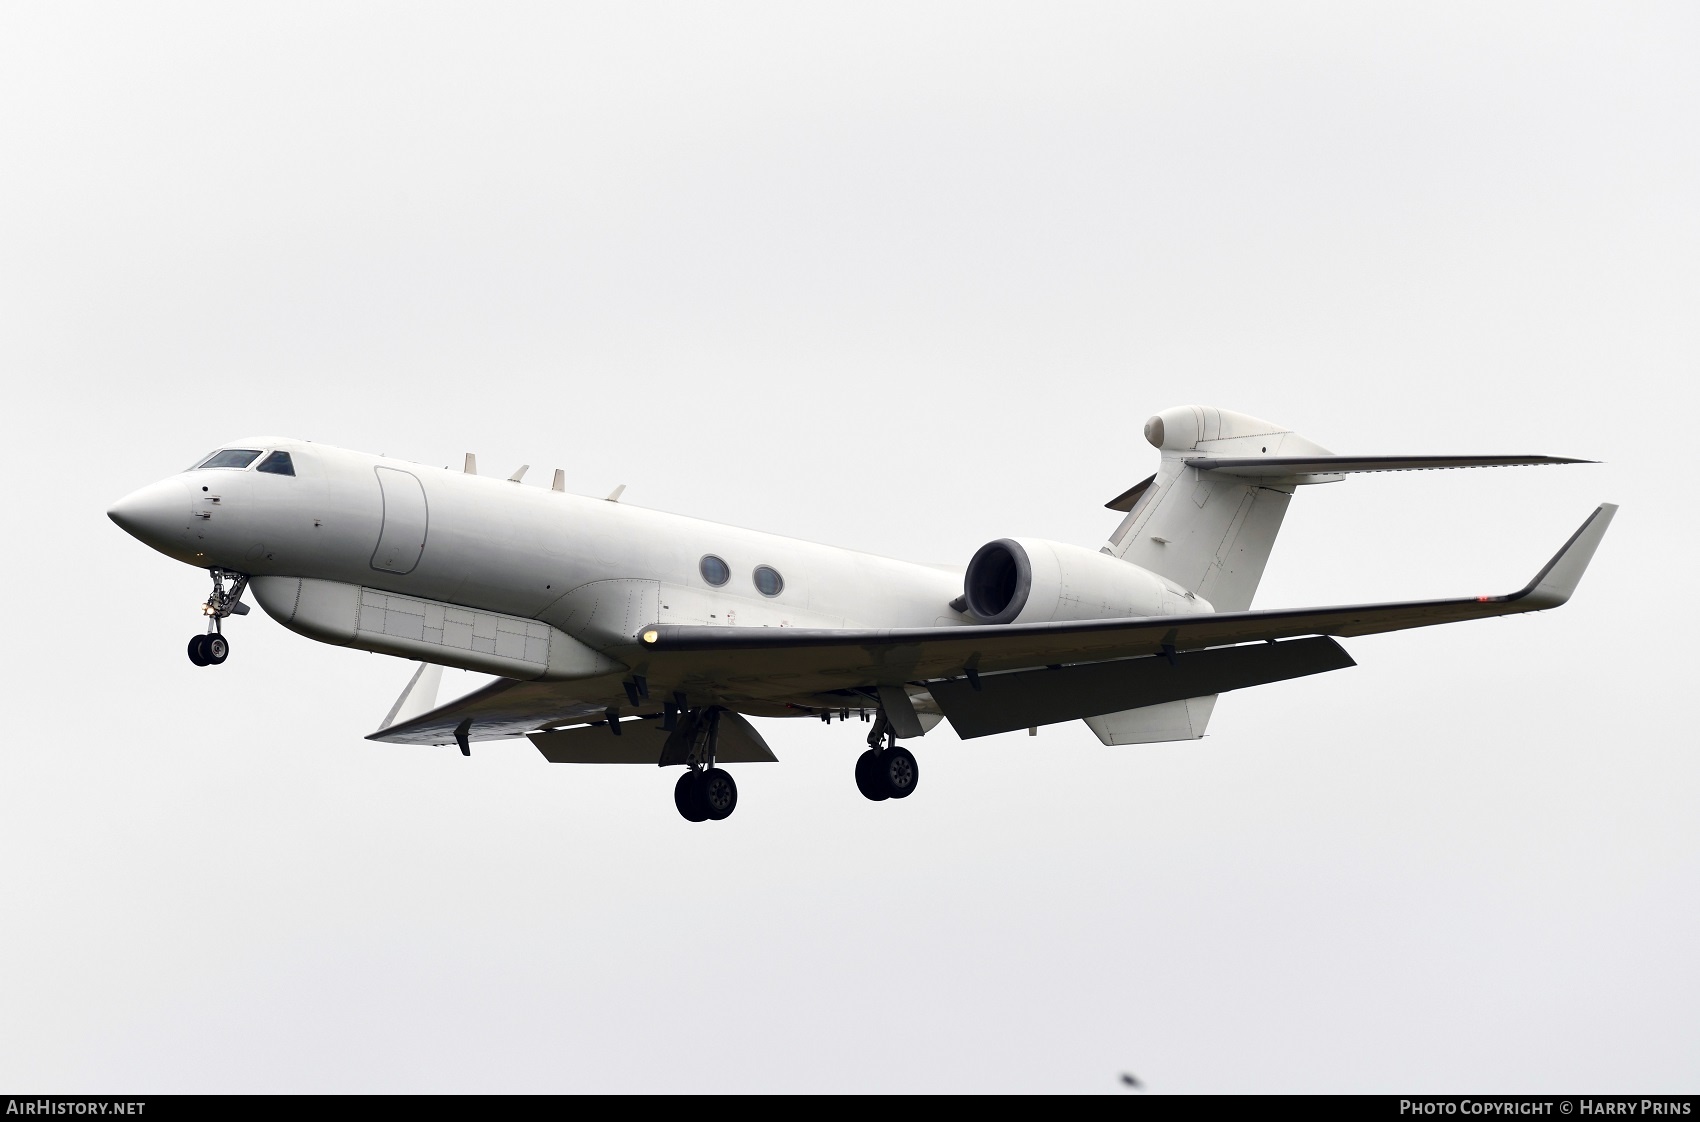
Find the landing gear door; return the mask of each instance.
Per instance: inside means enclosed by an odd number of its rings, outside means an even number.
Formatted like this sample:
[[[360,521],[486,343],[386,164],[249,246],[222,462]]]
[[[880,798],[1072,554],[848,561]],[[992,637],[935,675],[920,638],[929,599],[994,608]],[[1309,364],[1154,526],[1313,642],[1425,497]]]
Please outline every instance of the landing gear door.
[[[400,574],[409,573],[416,567],[422,555],[428,530],[428,513],[424,490],[418,478],[409,472],[380,466],[374,469],[382,492],[383,510],[380,537],[370,563],[373,569]]]

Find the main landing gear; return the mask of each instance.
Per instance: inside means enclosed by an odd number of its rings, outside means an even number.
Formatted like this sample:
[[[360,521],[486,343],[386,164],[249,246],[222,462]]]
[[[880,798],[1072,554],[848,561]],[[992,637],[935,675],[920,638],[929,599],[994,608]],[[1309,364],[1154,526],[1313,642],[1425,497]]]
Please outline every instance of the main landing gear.
[[[190,661],[198,666],[218,665],[227,660],[230,648],[229,642],[222,634],[222,620],[231,615],[246,615],[250,609],[240,601],[249,579],[247,575],[214,568],[209,570],[215,588],[201,609],[209,620],[207,633],[193,636],[189,641],[187,651]],[[225,577],[231,578],[231,583],[227,590],[224,582]]]
[[[710,767],[702,770],[689,769],[681,776],[675,787],[675,805],[686,821],[723,820],[731,815],[737,804],[737,787],[731,775],[719,767]]]
[[[717,744],[721,709],[715,707],[681,711],[670,707],[668,717],[676,723],[662,753],[661,765],[684,762],[686,770],[675,785],[675,805],[682,817],[691,822],[718,821],[728,818],[736,808],[738,797],[737,787],[731,775],[714,764],[714,752]]]
[[[918,765],[913,753],[896,743],[896,735],[882,710],[868,739],[869,749],[856,759],[855,779],[858,790],[871,801],[882,801],[893,798],[902,799],[912,794],[918,783]]]

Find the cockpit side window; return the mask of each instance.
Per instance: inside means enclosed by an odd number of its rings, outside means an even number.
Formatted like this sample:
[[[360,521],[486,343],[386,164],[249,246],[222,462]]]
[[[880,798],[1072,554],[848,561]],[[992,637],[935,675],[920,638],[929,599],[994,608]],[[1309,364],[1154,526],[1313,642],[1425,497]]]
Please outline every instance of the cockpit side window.
[[[274,451],[258,464],[257,472],[292,476],[295,474],[290,454],[283,451]]]
[[[250,465],[260,454],[260,450],[246,449],[225,449],[216,452],[199,464],[195,470],[215,468],[243,469]]]

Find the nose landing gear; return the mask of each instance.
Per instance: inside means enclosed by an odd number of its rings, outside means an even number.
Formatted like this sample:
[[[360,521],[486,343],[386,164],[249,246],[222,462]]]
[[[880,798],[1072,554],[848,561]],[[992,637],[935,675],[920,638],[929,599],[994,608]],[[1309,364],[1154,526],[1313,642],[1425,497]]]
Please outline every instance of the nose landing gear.
[[[246,615],[250,609],[240,601],[249,579],[247,575],[214,568],[209,570],[215,588],[201,609],[209,620],[207,633],[193,636],[188,644],[187,653],[191,662],[198,666],[218,665],[227,660],[230,648],[229,642],[222,634],[222,620],[231,615]],[[227,576],[232,579],[228,590],[223,580]]]
[[[229,655],[229,643],[220,633],[213,633],[193,636],[188,645],[188,656],[191,662],[198,666],[215,665],[222,664]]]

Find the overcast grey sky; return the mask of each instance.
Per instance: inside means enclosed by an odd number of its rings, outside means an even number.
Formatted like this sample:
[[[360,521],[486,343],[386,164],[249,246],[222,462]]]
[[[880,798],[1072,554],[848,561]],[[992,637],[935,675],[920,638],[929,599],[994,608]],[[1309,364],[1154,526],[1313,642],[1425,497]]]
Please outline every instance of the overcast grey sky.
[[[1123,1070],[1161,1091],[1693,1091],[1700,1082],[1700,772],[1693,729],[1693,376],[1700,353],[1700,10],[1689,4],[1413,4],[6,5],[0,8],[0,462],[9,485],[7,735],[0,762],[0,1084],[46,1091],[1114,1090]],[[741,768],[738,815],[706,829],[677,818],[669,771],[549,766],[523,741],[458,752],[365,743],[409,675],[404,662],[308,643],[258,614],[233,622],[231,662],[199,671],[182,656],[206,578],[131,541],[104,517],[110,501],[242,433],[275,432],[446,465],[475,450],[486,472],[563,467],[573,490],[849,546],[960,565],[987,539],[1024,533],[1096,546],[1119,518],[1100,505],[1154,469],[1144,417],[1192,401],[1277,419],[1340,453],[1534,452],[1605,460],[1602,466],[1369,477],[1300,492],[1258,597],[1260,607],[1511,590],[1603,499],[1624,507],[1572,605],[1538,616],[1347,641],[1359,668],[1225,697],[1203,742],[1107,750],[1080,724],[961,744],[943,727],[918,744],[924,783],[905,803],[867,804],[850,780],[859,729],[764,722],[782,764]]]

